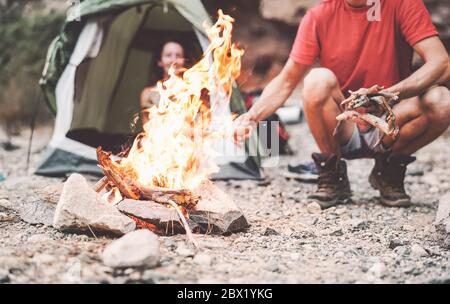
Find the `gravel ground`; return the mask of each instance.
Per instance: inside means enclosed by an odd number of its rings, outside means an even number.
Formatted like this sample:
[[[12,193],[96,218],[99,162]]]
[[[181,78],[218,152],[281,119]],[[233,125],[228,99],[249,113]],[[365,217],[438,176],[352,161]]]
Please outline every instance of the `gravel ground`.
[[[409,166],[406,181],[407,191],[413,195],[413,206],[405,209],[388,208],[380,205],[377,192],[371,189],[367,180],[372,164],[372,160],[358,160],[349,162],[349,174],[354,194],[354,202],[322,211],[306,203],[306,197],[316,186],[287,179],[279,175],[289,162],[308,160],[315,147],[305,125],[289,126],[296,155],[280,158],[280,166],[266,169],[269,183],[232,181],[216,183],[226,190],[243,210],[251,226],[247,231],[227,236],[195,235],[202,249],[196,254],[188,246],[183,235],[160,237],[161,263],[157,268],[115,270],[102,265],[101,251],[112,239],[90,235],[64,234],[49,226],[63,180],[33,176],[25,170],[26,151],[28,134],[13,138],[13,143],[20,147],[14,151],[0,150],[0,172],[8,177],[0,185],[0,282],[25,283],[54,283],[58,282],[109,283],[153,282],[162,283],[409,283],[450,282],[450,268],[449,259],[450,239],[443,232],[437,231],[433,223],[439,199],[450,187],[450,174],[449,133],[418,153],[418,161]],[[52,132],[48,127],[36,131],[31,163],[36,166]]]

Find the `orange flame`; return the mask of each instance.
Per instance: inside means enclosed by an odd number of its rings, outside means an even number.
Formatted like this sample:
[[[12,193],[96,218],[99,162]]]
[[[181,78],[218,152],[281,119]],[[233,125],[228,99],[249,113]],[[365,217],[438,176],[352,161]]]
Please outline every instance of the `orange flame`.
[[[211,174],[219,171],[214,159],[217,154],[213,148],[213,139],[223,135],[225,126],[221,126],[222,131],[214,130],[211,126],[211,113],[206,105],[204,94],[206,89],[211,99],[216,98],[216,102],[229,102],[233,83],[240,74],[242,50],[232,43],[232,25],[234,19],[219,10],[219,17],[217,22],[211,27],[206,30],[210,43],[201,60],[189,69],[185,70],[181,75],[172,67],[169,72],[169,78],[163,82],[158,82],[157,87],[160,97],[159,105],[148,109],[148,121],[143,127],[145,131],[137,137],[130,150],[128,155],[116,163],[127,175],[143,185],[154,186],[176,189],[192,189],[197,186]]]

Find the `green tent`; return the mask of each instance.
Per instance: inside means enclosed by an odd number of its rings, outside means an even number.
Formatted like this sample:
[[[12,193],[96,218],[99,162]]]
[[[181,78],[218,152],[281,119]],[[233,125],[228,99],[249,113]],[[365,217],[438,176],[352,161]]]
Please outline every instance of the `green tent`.
[[[189,45],[189,52],[193,58],[199,58],[209,43],[203,27],[204,22],[212,23],[200,0],[85,0],[69,9],[65,23],[59,36],[55,38],[49,48],[46,63],[40,83],[47,104],[56,115],[54,132],[45,154],[35,174],[51,176],[60,176],[72,172],[101,174],[96,162],[95,147],[102,145],[105,149],[119,152],[121,144],[134,138],[131,123],[139,111],[139,100],[141,91],[146,87],[153,72],[150,63],[159,43],[168,37],[172,37]],[[226,157],[219,163],[221,170],[214,178],[259,179],[261,175],[257,140],[252,138],[251,144],[247,142],[244,155]],[[239,90],[234,88],[228,111],[242,114],[245,110]]]

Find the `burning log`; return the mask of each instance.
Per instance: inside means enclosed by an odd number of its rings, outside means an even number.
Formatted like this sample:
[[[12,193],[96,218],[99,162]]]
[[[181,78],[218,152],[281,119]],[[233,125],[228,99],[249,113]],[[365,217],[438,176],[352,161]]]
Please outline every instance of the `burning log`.
[[[118,188],[121,193],[125,197],[133,199],[140,199],[140,192],[139,190],[130,179],[120,172],[119,170],[111,160],[110,158],[111,154],[110,152],[104,152],[101,147],[97,147],[97,157],[99,165],[106,177],[109,183]]]
[[[195,195],[190,191],[185,189],[178,190],[174,190],[154,187],[145,187],[141,186],[140,188],[141,194],[141,198],[154,201],[159,203],[166,204],[171,204],[168,202],[173,201],[177,203],[177,204],[186,208],[187,209],[191,209],[195,207],[200,198],[199,196]]]
[[[190,190],[184,189],[168,189],[160,187],[147,187],[139,184],[131,179],[121,172],[121,171],[110,158],[111,153],[103,151],[101,147],[97,147],[97,158],[99,162],[99,165],[105,175],[96,185],[96,190],[105,188],[102,185],[107,183],[118,188],[122,195],[126,198],[137,200],[141,199],[148,200],[163,204],[169,204],[170,200],[187,209],[192,209],[197,204],[199,197],[193,194]]]
[[[104,152],[101,147],[97,147],[97,156],[99,164],[103,171],[107,181],[104,178],[98,182],[95,188],[100,190],[104,188],[104,185],[108,183],[111,184],[119,189],[120,193],[127,198],[134,199],[134,200],[143,199],[150,200],[162,204],[167,204],[174,208],[180,220],[182,221],[184,229],[188,238],[197,249],[198,245],[192,235],[192,232],[183,213],[184,208],[191,209],[197,204],[199,197],[192,194],[192,192],[186,189],[167,189],[160,187],[145,187],[140,185],[121,173],[120,169],[110,159],[111,153]],[[142,224],[137,218],[132,217],[138,224]]]
[[[108,181],[107,177],[104,177],[101,179],[95,184],[94,189],[96,192],[100,192],[101,191],[108,185]]]
[[[167,207],[161,204],[150,201],[137,200],[125,199],[118,204],[117,207],[120,211],[131,217],[137,222],[138,225],[145,226],[145,224],[152,224],[151,230],[156,231],[152,228],[154,227],[159,234],[170,235],[183,232],[185,230],[179,221],[179,217],[175,209]],[[136,218],[140,220],[141,221],[136,221]]]

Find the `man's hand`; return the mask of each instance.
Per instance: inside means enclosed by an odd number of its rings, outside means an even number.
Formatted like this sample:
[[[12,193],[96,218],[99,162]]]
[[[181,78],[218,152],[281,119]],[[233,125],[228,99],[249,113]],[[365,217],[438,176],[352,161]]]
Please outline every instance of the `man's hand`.
[[[256,123],[251,119],[251,116],[248,112],[243,114],[236,118],[233,124],[233,137],[234,141],[237,145],[241,146],[243,142],[251,136],[252,132],[255,127]]]
[[[395,116],[391,107],[391,102],[396,102],[398,99],[398,92],[393,92],[385,91],[382,86],[375,85],[369,88],[362,88],[355,92],[350,92],[351,96],[342,102],[341,105],[343,108],[344,112],[336,117],[337,121],[350,120],[355,121],[360,131],[365,132],[369,130],[370,126],[378,128],[385,134],[395,138],[398,134],[398,127],[395,121]],[[386,121],[380,118],[383,114],[386,115]]]

